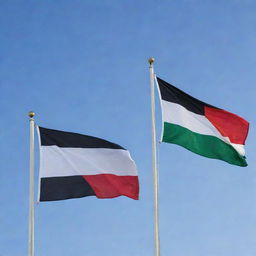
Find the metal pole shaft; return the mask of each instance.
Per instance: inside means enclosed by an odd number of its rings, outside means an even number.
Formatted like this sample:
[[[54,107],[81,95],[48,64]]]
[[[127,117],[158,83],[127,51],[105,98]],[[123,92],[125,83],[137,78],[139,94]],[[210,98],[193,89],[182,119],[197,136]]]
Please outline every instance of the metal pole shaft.
[[[159,227],[159,208],[158,181],[157,159],[156,142],[156,131],[155,110],[155,100],[154,79],[154,75],[153,64],[154,60],[155,59],[151,58],[147,61],[149,61],[150,67],[149,66],[150,73],[150,77],[151,97],[151,105],[152,125],[152,160],[153,178],[154,198],[154,227],[155,247],[155,256],[160,256],[160,248]]]
[[[33,118],[35,114],[34,112],[29,112],[30,130],[30,169],[29,188],[29,228],[28,247],[28,255],[30,256],[34,256],[34,118]]]

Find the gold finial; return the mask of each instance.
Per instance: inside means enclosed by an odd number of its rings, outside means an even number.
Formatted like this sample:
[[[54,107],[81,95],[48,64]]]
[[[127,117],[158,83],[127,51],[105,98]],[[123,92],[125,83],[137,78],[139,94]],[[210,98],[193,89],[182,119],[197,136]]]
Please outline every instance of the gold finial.
[[[148,60],[148,61],[151,66],[154,62],[156,60],[152,57],[151,56]]]
[[[35,112],[31,111],[28,113],[28,115],[31,119],[32,118],[35,116]]]

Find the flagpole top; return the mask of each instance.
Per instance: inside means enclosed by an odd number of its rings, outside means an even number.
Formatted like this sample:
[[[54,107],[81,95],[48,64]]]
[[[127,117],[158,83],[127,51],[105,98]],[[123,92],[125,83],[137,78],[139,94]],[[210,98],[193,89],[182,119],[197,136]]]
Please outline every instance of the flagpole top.
[[[32,118],[35,116],[35,112],[31,111],[28,113],[28,115],[31,119]]]
[[[151,56],[148,60],[148,61],[151,66],[154,62],[156,60],[152,57]]]

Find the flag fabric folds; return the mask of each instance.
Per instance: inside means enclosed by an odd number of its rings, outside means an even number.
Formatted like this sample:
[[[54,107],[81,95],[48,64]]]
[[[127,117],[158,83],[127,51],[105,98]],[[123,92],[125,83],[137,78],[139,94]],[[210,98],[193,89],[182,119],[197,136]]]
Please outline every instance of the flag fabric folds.
[[[134,199],[138,199],[139,191],[139,187],[138,176],[135,164],[130,155],[129,151],[118,145],[102,139],[90,136],[74,133],[61,131],[38,127],[38,132],[40,143],[40,167],[39,176],[40,180],[39,201],[45,201],[62,200],[72,198],[78,198],[88,196],[95,196],[98,198],[114,198],[122,195]]]
[[[245,155],[244,145],[246,140],[249,128],[249,123],[239,116],[224,110],[205,103],[187,94],[179,89],[157,77],[156,79],[159,90],[162,112],[162,120],[163,124],[162,139],[163,142],[172,143],[179,145],[195,153],[210,158],[219,159],[234,165],[243,166],[247,166]]]

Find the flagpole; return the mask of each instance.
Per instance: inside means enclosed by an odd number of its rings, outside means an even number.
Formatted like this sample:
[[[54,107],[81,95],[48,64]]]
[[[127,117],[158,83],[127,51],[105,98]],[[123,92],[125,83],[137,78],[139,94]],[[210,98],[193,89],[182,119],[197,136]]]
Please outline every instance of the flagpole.
[[[154,70],[153,68],[154,58],[149,58],[148,61],[150,65],[149,69],[150,73],[150,77],[151,99],[151,104],[152,126],[152,160],[153,178],[154,200],[154,228],[155,250],[155,256],[160,256],[160,248],[159,227],[159,193],[158,176],[157,161],[156,140],[156,130],[155,109],[155,100],[154,79]]]
[[[30,169],[29,188],[29,228],[28,247],[28,255],[30,256],[34,256],[34,124],[34,119],[35,113],[31,111],[28,113],[30,124]]]

